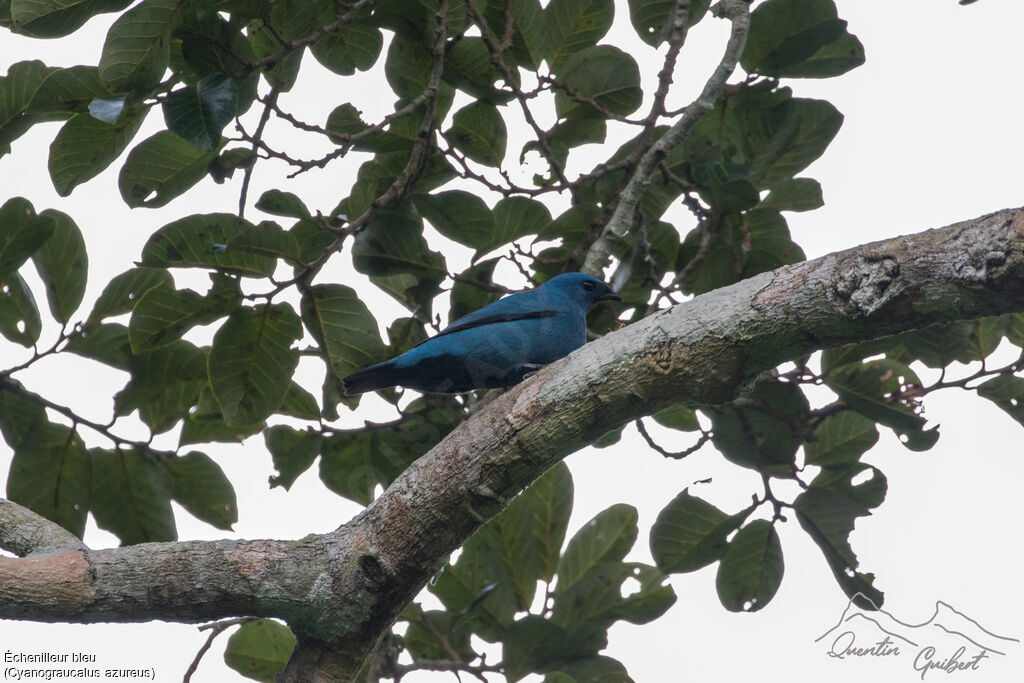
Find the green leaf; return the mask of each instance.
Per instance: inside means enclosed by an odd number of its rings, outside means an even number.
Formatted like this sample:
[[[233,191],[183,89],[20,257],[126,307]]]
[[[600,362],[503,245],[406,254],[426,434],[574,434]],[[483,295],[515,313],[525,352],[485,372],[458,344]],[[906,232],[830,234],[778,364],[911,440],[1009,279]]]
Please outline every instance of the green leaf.
[[[277,412],[280,414],[307,420],[319,420],[321,416],[320,410],[313,395],[293,381],[289,386],[288,390]]]
[[[820,48],[811,56],[796,64],[775,68],[775,76],[779,77],[802,78],[827,78],[840,75],[865,63],[865,53],[863,45],[855,35],[845,33],[836,40]]]
[[[933,326],[899,336],[911,357],[919,360],[927,366],[933,368],[944,368],[955,360],[960,359],[966,355],[975,326],[974,322],[958,322],[950,324]]]
[[[123,114],[119,120],[112,124],[103,122],[87,113],[76,114],[64,124],[50,145],[48,167],[51,179],[58,194],[63,197],[68,196],[75,187],[93,178],[107,168],[125,150],[140,128],[149,108],[131,108]]]
[[[409,619],[409,625],[403,637],[403,646],[415,660],[437,660],[452,657],[452,650],[465,661],[472,661],[476,656],[470,643],[471,633],[466,622],[456,615],[441,610],[419,611],[417,616]]]
[[[652,555],[659,568],[665,572],[689,572],[698,570],[720,559],[727,548],[726,537],[740,526],[752,510],[748,508],[735,515],[728,515],[704,500],[689,494],[688,489],[683,489],[659,514],[650,532],[650,543]]]
[[[229,638],[224,654],[224,662],[231,668],[248,678],[267,683],[273,683],[278,673],[283,670],[296,644],[296,638],[288,627],[270,619],[260,619],[243,625]]]
[[[827,376],[826,383],[844,403],[863,415],[902,433],[922,431],[925,420],[918,412],[918,401],[915,390],[922,385],[916,374],[904,363],[886,358],[863,363],[853,363],[834,370]]]
[[[273,275],[276,265],[275,258],[239,249],[228,249],[218,250],[217,245],[228,245],[246,230],[253,228],[252,224],[232,214],[222,214],[215,213],[188,216],[168,224],[158,230],[149,238],[142,251],[142,265],[153,267],[195,267],[215,269],[247,276],[266,277]]]
[[[659,424],[665,427],[683,431],[695,431],[700,429],[695,410],[682,404],[676,404],[651,415],[653,419]]]
[[[210,323],[230,313],[240,304],[241,296],[236,287],[229,285],[216,286],[205,296],[190,290],[174,290],[167,287],[155,287],[148,290],[139,300],[133,310],[129,325],[129,339],[133,353],[140,354],[173,342],[182,337],[191,327]]]
[[[387,351],[379,332],[375,318],[353,289],[343,285],[322,284],[311,287],[303,296],[301,308],[303,322],[318,344],[322,355],[328,367],[327,381],[332,381],[340,389],[340,380],[355,371],[385,360]]]
[[[772,188],[767,197],[759,204],[759,208],[773,208],[780,211],[807,211],[817,209],[824,205],[821,186],[816,180],[808,178],[794,178],[778,184]]]
[[[118,186],[122,197],[129,207],[157,208],[164,206],[199,182],[207,174],[209,164],[217,155],[216,149],[203,153],[173,132],[165,130],[159,132],[136,145],[129,153],[118,177]]]
[[[643,94],[640,85],[639,69],[635,60],[617,48],[607,45],[599,45],[575,53],[567,58],[556,73],[557,80],[581,95],[591,99],[606,110],[619,115],[629,115],[640,106]],[[599,117],[604,119],[604,114],[587,104],[574,101],[564,90],[558,89],[555,100],[556,112],[560,119],[571,115],[575,118]]]
[[[818,474],[807,489],[796,498],[793,504],[799,523],[821,549],[837,581],[846,594],[861,608],[870,610],[882,605],[884,596],[873,584],[874,575],[857,572],[858,561],[849,543],[849,536],[853,529],[856,518],[867,515],[884,500],[887,484],[881,472],[870,466],[858,463],[843,469],[825,469]],[[855,486],[850,483],[852,479],[870,468],[873,477]]]
[[[875,422],[854,411],[847,410],[828,417],[819,424],[814,433],[816,440],[807,442],[804,447],[806,464],[811,464],[827,467],[848,465],[855,462],[878,441],[878,432]]]
[[[55,210],[49,209],[39,214],[39,220],[48,222],[52,227],[51,236],[31,258],[45,286],[51,314],[62,324],[66,324],[79,306],[85,293],[88,265],[88,260],[85,243],[81,232],[70,216]]]
[[[774,596],[782,580],[784,565],[781,544],[773,524],[765,520],[754,520],[738,531],[730,542],[721,560],[716,578],[716,587],[721,603],[731,611],[757,611],[767,605]]]
[[[291,90],[297,79],[305,49],[303,47],[284,54],[271,68],[262,70],[263,76],[273,88],[283,93]],[[274,22],[268,24],[262,20],[254,20],[247,25],[246,31],[251,49],[257,59],[265,59],[281,53],[284,47],[274,32]],[[275,8],[284,10],[297,5],[293,2],[275,3]],[[314,3],[304,2],[309,9],[313,9]]]
[[[96,100],[110,100],[117,99],[113,93],[100,78],[97,67],[79,65],[66,68],[52,70],[39,85],[31,100],[29,108],[31,112],[42,114],[67,114],[87,112]]]
[[[447,274],[444,257],[439,253],[430,250],[422,234],[422,220],[406,211],[380,210],[367,227],[356,236],[352,249],[353,264],[357,271],[365,274],[389,276],[398,273],[406,273],[422,280],[440,282]]]
[[[491,537],[491,548],[499,555],[504,566],[503,575],[507,576],[515,593],[518,609],[529,610],[539,578],[550,582],[554,575],[572,507],[573,497],[573,486],[571,474],[565,464],[559,463],[535,481],[487,525]]]
[[[558,564],[558,582],[556,588],[556,594],[564,593],[600,564],[607,562],[620,561],[632,547],[638,533],[636,508],[625,504],[616,504],[599,513],[579,530],[569,542]]]
[[[558,626],[538,615],[531,614],[511,624],[503,640],[503,655],[502,660],[505,674],[510,681],[517,681],[531,672],[542,672],[558,664],[565,656],[565,632]]]
[[[371,68],[376,62],[382,49],[383,39],[380,30],[369,21],[369,11],[363,11],[361,16],[346,24],[343,31],[337,31],[324,35],[311,46],[312,55],[325,67],[337,74],[347,76],[354,74],[356,70],[363,71]]]
[[[594,46],[610,29],[614,14],[614,5],[612,0],[551,0],[544,12],[544,23],[546,30],[546,49],[544,55],[553,71],[557,71],[559,67],[567,58],[583,49]]]
[[[978,395],[983,397],[993,402],[1018,422],[1024,425],[1024,379],[1008,374],[998,376],[981,384],[977,388]]]
[[[8,68],[6,76],[0,78],[0,157],[10,151],[8,144],[19,137],[36,123],[64,118],[64,114],[34,110],[31,105],[33,99],[40,87],[56,69],[46,66],[42,61],[34,60],[14,63]]]
[[[197,518],[219,529],[230,530],[238,518],[236,497],[233,487],[218,464],[202,452],[191,452],[187,454],[167,459],[163,463],[173,478],[172,493],[173,498]]]
[[[739,465],[777,476],[790,476],[795,462],[795,455],[802,441],[802,432],[798,425],[805,419],[809,404],[801,389],[793,384],[768,380],[758,383],[749,396],[755,403],[752,407],[730,407],[711,412],[713,428],[713,443],[727,459]]]
[[[629,0],[630,19],[637,33],[643,41],[652,46],[656,47],[669,38],[672,29],[671,16],[674,9],[678,3],[674,0]],[[711,0],[691,0],[689,11],[689,26],[693,26],[703,18],[711,4]]]
[[[178,539],[170,499],[173,481],[165,468],[148,454],[128,449],[109,451],[92,448],[89,452],[92,470],[92,482],[90,492],[91,509],[98,526],[117,535],[123,545],[155,541],[172,541]]]
[[[272,221],[263,221],[257,225],[243,225],[239,234],[226,245],[226,251],[239,252],[246,252],[267,257],[284,259],[297,266],[302,262],[302,251],[293,233],[285,230]]]
[[[466,106],[455,113],[450,131],[446,134],[454,147],[468,158],[486,166],[499,167],[505,157],[507,141],[507,131],[505,123],[497,108],[492,103],[477,101]]]
[[[463,37],[447,50],[442,77],[444,82],[468,94],[476,100],[493,104],[502,104],[512,99],[513,95],[507,90],[499,90],[494,87],[495,82],[503,82],[503,77],[491,63],[489,50],[481,37]],[[519,79],[518,71],[512,70],[510,75],[517,84]]]
[[[495,227],[492,212],[477,195],[461,190],[451,190],[429,195],[419,195],[414,198],[417,210],[439,232],[446,237],[470,247],[476,247],[494,239]]]
[[[74,32],[93,16],[103,13],[120,11],[130,4],[130,0],[11,0],[11,17],[14,23],[13,28],[15,32],[38,38],[52,38],[68,35]]]
[[[195,404],[198,393],[197,382],[202,386],[207,378],[207,352],[184,340],[179,340],[171,344],[129,359],[131,378],[128,383],[114,398],[115,414],[119,416],[129,415],[136,408],[155,431],[154,424],[168,428],[173,424],[173,420],[182,418],[185,410]],[[186,397],[192,399],[186,406],[175,401],[180,409],[176,418],[160,410],[160,419],[154,419],[156,415],[146,415],[153,405],[167,407],[165,401],[170,395],[184,401]],[[123,330],[123,344],[127,345],[127,328],[120,325],[104,325],[102,329]]]
[[[105,318],[130,312],[142,296],[150,289],[156,287],[173,288],[173,279],[168,271],[160,268],[137,267],[120,274],[110,280],[97,300],[87,322],[97,322]]]
[[[623,664],[613,658],[601,655],[577,659],[566,663],[559,669],[575,680],[580,682],[597,683],[633,683],[633,680],[629,677]]]
[[[85,325],[80,329],[71,333],[65,350],[76,354],[111,366],[120,370],[130,371],[132,356],[128,339],[127,329],[123,325],[92,322]]]
[[[393,91],[398,97],[412,99],[423,93],[429,84],[432,68],[432,59],[428,49],[422,42],[406,39],[399,33],[391,40],[385,63],[385,75]]]
[[[837,40],[846,33],[846,22],[839,19],[833,0],[767,0],[755,9],[750,18],[750,30],[740,62],[746,72],[766,76],[780,76],[783,70],[800,71],[798,65],[810,58],[820,49]]]
[[[114,92],[126,92],[132,90],[145,91],[159,83],[168,66],[171,33],[177,25],[186,0],[145,0],[117,18],[107,33],[99,63],[99,76]]]
[[[30,348],[38,341],[42,326],[38,309],[31,291],[19,274],[14,273],[0,280],[0,333],[9,340],[26,347]]]
[[[223,415],[226,424],[234,426],[251,424],[263,420],[279,407],[289,387],[292,375],[298,362],[298,353],[290,346],[302,336],[301,324],[293,309],[287,303],[237,308],[215,335],[208,359],[210,386]]]
[[[287,426],[279,425],[264,430],[264,440],[278,474],[270,477],[270,488],[281,486],[288,490],[298,477],[310,467],[320,452],[321,442],[321,434],[311,430],[299,431]]]
[[[6,414],[4,434],[9,443],[20,433],[20,440],[12,445],[14,452],[7,483],[7,497],[60,525],[80,538],[84,532],[86,516],[90,506],[90,462],[85,446],[78,434],[67,427],[46,422],[45,416],[30,421],[25,420],[31,413],[18,408],[17,424],[11,424],[11,413]],[[5,408],[17,408],[8,390],[0,393],[0,414],[7,412]]]
[[[11,448],[17,450],[23,443],[30,447],[47,426],[48,422],[44,406],[26,395],[24,387],[16,380],[7,378],[4,386],[0,388],[0,433]]]
[[[300,198],[294,194],[276,189],[269,189],[263,193],[254,208],[267,213],[278,216],[292,217],[299,219],[311,219],[312,217],[308,209]]]
[[[168,129],[202,152],[212,152],[220,147],[221,131],[235,116],[238,99],[238,88],[234,79],[220,72],[215,72],[205,77],[196,84],[171,92],[161,105]]]
[[[546,205],[534,200],[523,197],[507,197],[498,201],[493,210],[494,229],[489,239],[481,240],[475,245],[477,250],[475,256],[477,258],[498,247],[530,234],[538,234],[545,230],[551,221],[551,215]]]
[[[53,232],[55,222],[37,219],[34,209],[29,201],[21,197],[14,197],[7,200],[0,209],[0,280],[15,273],[27,259],[49,239]]]

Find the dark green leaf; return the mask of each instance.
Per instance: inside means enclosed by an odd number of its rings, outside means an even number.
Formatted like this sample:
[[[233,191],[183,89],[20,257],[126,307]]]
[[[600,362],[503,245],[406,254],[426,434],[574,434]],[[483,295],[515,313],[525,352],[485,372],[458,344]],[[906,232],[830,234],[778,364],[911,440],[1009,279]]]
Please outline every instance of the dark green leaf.
[[[105,324],[97,322],[90,322],[71,334],[65,350],[76,354],[111,366],[120,370],[129,371],[131,367],[132,356],[128,336],[127,328],[119,324]]]
[[[729,543],[720,563],[716,579],[717,592],[723,605],[731,611],[756,611],[764,607],[774,596],[781,582],[784,566],[781,544],[773,525],[765,520],[755,520],[738,531]]]
[[[400,273],[406,273],[420,279],[439,282],[447,275],[444,257],[439,253],[430,250],[422,234],[422,220],[406,211],[380,210],[369,225],[356,236],[352,249],[353,263],[357,271],[366,274],[388,276]]]
[[[166,130],[159,132],[143,141],[131,150],[119,174],[118,185],[122,197],[129,207],[157,208],[165,205],[200,181],[207,173],[209,164],[217,156],[217,151],[213,150],[203,153],[174,133]]]
[[[226,424],[236,426],[259,422],[278,409],[287,391],[299,356],[290,346],[303,335],[298,315],[287,303],[252,307],[237,308],[215,335],[208,359],[210,386],[220,408]]]
[[[802,78],[827,78],[840,75],[865,63],[865,54],[863,45],[856,36],[845,32],[839,38],[817,50],[814,54],[798,63],[787,66],[781,66],[775,69],[775,76],[779,77]]]
[[[287,426],[272,426],[264,431],[265,444],[272,457],[274,466],[279,474],[270,477],[271,488],[281,486],[288,490],[298,477],[310,467],[320,452],[321,435],[314,431],[299,431]]]
[[[781,71],[800,72],[799,65],[825,46],[837,40],[846,33],[846,22],[839,19],[833,0],[768,0],[758,6],[751,15],[749,35],[740,62],[746,72],[767,76],[779,76]]]
[[[178,539],[170,499],[174,483],[168,471],[148,454],[128,449],[112,451],[93,449],[89,451],[92,470],[90,497],[91,510],[98,526],[117,535],[123,545],[155,541],[172,541]]]
[[[760,382],[748,396],[755,402],[751,407],[731,407],[711,412],[713,428],[713,443],[727,459],[740,465],[778,476],[787,476],[792,472],[796,453],[802,441],[802,432],[798,427],[799,421],[804,419],[809,407],[807,400],[800,388],[792,384],[769,380]]]
[[[56,223],[51,220],[39,220],[30,202],[22,197],[14,197],[6,201],[0,209],[0,279],[4,279],[15,273],[28,258],[47,241],[52,234]]]
[[[356,70],[365,71],[375,64],[381,51],[383,40],[380,30],[369,21],[369,11],[365,11],[344,26],[344,30],[326,34],[312,45],[311,52],[321,64],[335,73],[345,76],[352,75]]]
[[[63,119],[65,115],[60,112],[53,112],[41,107],[41,111],[32,107],[31,103],[40,87],[56,69],[46,66],[42,61],[34,60],[14,63],[8,68],[6,76],[0,78],[0,157],[10,151],[8,144],[19,137],[35,124],[47,121]]]
[[[728,515],[704,500],[689,494],[688,489],[685,489],[660,512],[650,532],[650,543],[652,555],[661,570],[665,572],[687,572],[694,571],[719,560],[726,549],[726,537],[741,525],[749,513],[749,508],[734,515]]]
[[[447,134],[456,149],[470,159],[485,165],[495,167],[500,166],[506,153],[507,131],[505,123],[497,108],[488,102],[477,101],[461,109],[454,115],[451,129]]]
[[[491,210],[477,195],[461,190],[451,190],[430,195],[420,195],[414,198],[417,210],[439,232],[448,238],[471,247],[486,244],[495,238],[494,217]]]
[[[39,214],[39,220],[48,222],[52,227],[51,235],[43,245],[31,258],[45,286],[51,314],[60,322],[66,324],[79,306],[85,293],[88,265],[88,260],[85,243],[81,232],[70,216],[55,210],[49,209]]]
[[[637,33],[644,42],[656,47],[669,38],[672,27],[671,17],[673,10],[678,4],[675,0],[629,0],[630,19]],[[692,26],[702,19],[711,4],[711,0],[692,0],[689,9],[689,25]]]
[[[321,415],[315,397],[309,392],[293,381],[289,386],[288,390],[277,412],[280,414],[307,420],[319,420]]]
[[[887,486],[884,476],[876,469],[864,464],[856,464],[844,469],[825,469],[812,481],[810,487],[794,500],[794,507],[799,523],[821,549],[836,579],[846,594],[861,608],[874,609],[882,605],[884,595],[873,586],[874,575],[856,572],[859,563],[849,543],[849,537],[857,517],[865,516],[884,499]],[[855,486],[850,483],[853,478],[869,468],[873,477]]]
[[[470,631],[467,623],[456,615],[440,610],[420,611],[416,617],[409,620],[409,626],[403,637],[403,644],[414,660],[436,660],[450,658],[453,651],[466,661],[471,661],[476,657],[470,643]]]
[[[23,386],[16,380],[7,378],[4,389],[0,389],[0,432],[10,447],[16,450],[24,443],[29,447],[44,432],[48,423],[46,413],[42,404],[25,395]]]
[[[594,46],[607,32],[611,26],[614,14],[613,0],[552,0],[547,6],[544,12],[544,23],[546,30],[546,47],[544,55],[552,70],[557,71],[560,65],[572,55],[583,49]]]
[[[806,463],[827,467],[848,465],[855,462],[878,441],[878,432],[875,422],[854,411],[846,410],[830,416],[821,422],[815,430],[815,440],[807,442],[804,447]]]
[[[99,76],[116,92],[148,89],[158,84],[169,64],[170,36],[177,24],[184,4],[183,0],[146,0],[121,15],[114,23],[107,34],[99,64]]]
[[[167,459],[163,463],[173,478],[172,491],[173,498],[197,518],[214,526],[219,529],[230,530],[238,518],[236,496],[232,486],[219,465],[208,456],[199,452],[191,452],[185,455]]]
[[[695,410],[682,404],[676,404],[651,415],[653,419],[660,425],[674,429],[684,431],[695,431],[700,429]]]
[[[605,109],[617,115],[629,115],[640,106],[642,99],[639,69],[636,62],[631,56],[612,46],[600,45],[574,53],[561,65],[556,75],[559,82],[563,83],[576,93],[592,100]],[[602,113],[589,105],[575,101],[560,88],[556,94],[556,112],[560,118],[569,117],[605,117]]]
[[[318,344],[322,355],[328,367],[327,380],[340,388],[340,380],[355,371],[385,360],[387,353],[379,332],[375,318],[353,289],[342,285],[323,284],[314,286],[303,295],[301,308],[303,322]]]
[[[242,625],[229,639],[224,654],[224,661],[231,668],[248,678],[267,683],[273,683],[278,673],[283,670],[296,644],[296,638],[288,627],[270,619],[262,619]]]
[[[213,288],[205,297],[191,290],[174,290],[167,287],[152,287],[140,298],[133,310],[129,325],[129,339],[133,353],[139,354],[173,342],[194,326],[207,324],[227,315],[239,305],[241,297],[235,286],[227,285]]]
[[[76,432],[62,425],[50,424],[36,413],[35,419],[27,420],[35,410],[29,410],[7,390],[0,394],[0,422],[4,427],[4,434],[9,443],[20,435],[19,442],[11,444],[14,452],[7,483],[7,497],[60,525],[81,538],[84,532],[86,516],[90,506],[90,466],[89,457],[84,444]],[[12,409],[17,410],[17,415],[7,412]]]
[[[74,32],[93,16],[103,13],[120,11],[130,4],[130,0],[11,0],[11,17],[14,23],[14,31],[37,38],[52,38],[68,35]]]
[[[977,391],[979,395],[992,401],[1019,423],[1024,424],[1024,379],[1009,374],[998,376],[979,385]]]
[[[566,592],[589,572],[605,562],[620,561],[632,547],[638,533],[636,508],[625,504],[616,504],[599,513],[579,530],[569,542],[558,566],[558,581],[555,592],[559,594]]]
[[[266,213],[278,216],[292,217],[299,219],[311,219],[311,214],[301,199],[292,193],[275,189],[271,189],[264,192],[256,203],[255,208]]]
[[[886,358],[863,363],[853,363],[836,369],[827,376],[826,384],[833,389],[844,403],[863,415],[902,433],[922,431],[925,420],[918,412],[918,402],[916,390],[921,384],[916,374],[904,363]]]
[[[504,672],[510,681],[517,681],[531,672],[542,672],[558,664],[565,657],[565,633],[561,628],[540,616],[531,614],[513,623],[509,628],[504,638],[503,659]]]
[[[445,58],[443,78],[446,83],[461,90],[480,102],[495,104],[502,104],[513,98],[509,90],[499,90],[494,87],[494,82],[503,82],[503,77],[491,63],[489,50],[481,37],[463,37],[448,50]],[[510,72],[514,82],[518,82],[518,71]]]
[[[127,148],[144,121],[149,108],[133,108],[124,113],[118,121],[112,124],[103,122],[87,113],[76,114],[62,127],[50,146],[48,168],[54,186],[59,196],[68,196],[74,188],[101,173]]]
[[[88,322],[97,322],[107,317],[119,315],[130,312],[142,296],[150,289],[156,287],[173,288],[173,279],[167,269],[139,267],[126,271],[110,280],[97,300],[88,318]]]
[[[238,88],[234,79],[220,72],[216,72],[205,77],[196,84],[171,92],[162,104],[163,114],[168,128],[201,152],[212,152],[220,147],[221,131],[235,116],[238,98]]]
[[[144,266],[159,267],[196,267],[222,270],[246,276],[269,277],[275,272],[276,258],[240,249],[219,249],[218,245],[226,246],[248,229],[253,228],[252,224],[232,214],[198,214],[179,219],[157,230],[148,240],[142,251],[142,262]]]
[[[795,178],[783,182],[773,187],[767,197],[759,204],[759,208],[773,208],[780,211],[786,210],[793,211],[807,211],[817,209],[824,205],[821,186],[816,180],[808,178]]]
[[[41,321],[38,309],[31,291],[19,274],[13,273],[7,277],[0,279],[0,333],[11,341],[30,348],[38,341],[41,330]]]
[[[927,366],[933,368],[944,368],[955,360],[963,358],[967,352],[975,324],[971,322],[958,322],[946,325],[939,325],[901,335],[900,339],[911,357],[919,360]]]

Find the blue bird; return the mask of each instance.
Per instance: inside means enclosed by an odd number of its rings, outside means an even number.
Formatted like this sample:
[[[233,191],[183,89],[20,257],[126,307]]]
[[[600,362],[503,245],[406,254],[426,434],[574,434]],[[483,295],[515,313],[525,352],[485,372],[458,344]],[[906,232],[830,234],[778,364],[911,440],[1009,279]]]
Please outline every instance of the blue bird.
[[[586,315],[591,306],[601,301],[622,301],[621,297],[600,280],[587,274],[576,272],[556,276],[535,289],[510,295],[459,319],[434,336],[394,359],[364,369],[343,378],[345,393],[356,394],[398,385],[423,392],[460,393],[475,389],[509,387],[519,382],[529,374],[583,346],[586,341]]]

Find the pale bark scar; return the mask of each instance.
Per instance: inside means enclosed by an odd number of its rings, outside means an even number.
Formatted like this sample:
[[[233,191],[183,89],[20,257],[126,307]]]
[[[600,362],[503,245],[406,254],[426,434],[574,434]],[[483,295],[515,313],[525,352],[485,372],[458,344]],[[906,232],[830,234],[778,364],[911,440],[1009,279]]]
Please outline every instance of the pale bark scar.
[[[506,419],[513,428],[518,431],[538,418],[544,409],[539,397],[544,382],[532,382],[520,393]]]
[[[0,558],[0,602],[29,602],[37,604],[43,603],[69,615],[91,604],[96,598],[96,592],[93,586],[89,564],[81,550],[71,549],[19,558]]]

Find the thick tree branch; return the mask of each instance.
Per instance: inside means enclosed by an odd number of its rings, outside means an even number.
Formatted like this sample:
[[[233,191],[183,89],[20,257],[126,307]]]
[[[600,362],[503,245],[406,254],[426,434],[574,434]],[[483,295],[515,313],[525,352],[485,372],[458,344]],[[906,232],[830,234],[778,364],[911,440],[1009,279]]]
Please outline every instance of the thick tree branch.
[[[79,547],[83,544],[76,536],[53,522],[14,502],[0,498],[0,549],[7,550],[23,557],[33,552],[68,547]]]
[[[588,345],[493,400],[412,465],[367,509],[332,533],[296,541],[242,541],[155,543],[105,550],[66,549],[20,559],[0,558],[0,618],[74,622],[166,620],[191,622],[242,615],[282,617],[298,633],[300,643],[281,681],[349,681],[401,611],[458,546],[524,487],[553,464],[612,429],[677,402],[712,406],[732,399],[757,376],[783,362],[821,349],[957,320],[1024,311],[1024,209],[1012,209],[944,228],[866,245],[760,275],[661,311]]]

